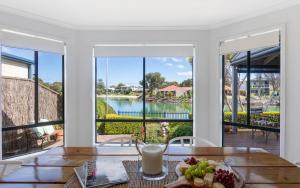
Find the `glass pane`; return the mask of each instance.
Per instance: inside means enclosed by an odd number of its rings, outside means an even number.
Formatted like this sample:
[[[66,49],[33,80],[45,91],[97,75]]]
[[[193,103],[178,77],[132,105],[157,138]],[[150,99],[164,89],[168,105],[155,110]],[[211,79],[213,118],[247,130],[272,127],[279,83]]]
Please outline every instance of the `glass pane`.
[[[34,128],[22,129],[2,132],[2,148],[3,158],[15,157],[17,155],[21,155],[29,153],[36,152],[52,148],[54,147],[63,146],[63,125],[56,125],[54,126],[50,125],[48,126],[38,127]]]
[[[2,127],[16,127],[14,126],[33,124],[34,122],[34,82],[34,51],[16,48],[2,46],[2,51],[1,58],[2,74],[2,99],[3,103],[2,108]]]
[[[159,119],[163,118],[168,119],[192,119],[192,97],[193,93],[192,66],[192,58],[188,57],[150,57],[146,59],[146,73],[145,77],[146,81],[146,117]]]
[[[251,57],[255,57],[257,53],[262,53],[266,52],[265,56],[258,58],[252,58],[251,63],[251,78],[250,82],[251,96],[251,125],[260,125],[264,124],[273,128],[279,128],[280,118],[279,120],[280,112],[280,52],[279,47],[273,47],[271,48],[262,48],[251,51]]]
[[[143,89],[141,83],[142,78],[143,80],[143,59],[140,57],[97,57],[96,96],[96,118],[100,119],[104,118],[109,119],[115,119],[127,117],[130,118],[138,118],[143,116],[143,106],[142,95]]]
[[[39,52],[39,68],[38,72],[39,76],[39,90],[38,88],[39,96],[39,122],[44,122],[51,121],[62,120],[63,116],[63,97],[62,93],[63,91],[62,84],[63,80],[62,65],[62,55],[60,54],[45,52]]]
[[[247,123],[247,73],[246,75],[247,69],[247,62],[245,61],[240,62],[239,59],[247,54],[246,52],[241,52],[239,53],[225,54],[224,71],[224,77],[225,81],[224,92],[224,122],[231,122],[245,124]],[[225,127],[226,130],[236,132],[236,127],[230,125]]]
[[[279,131],[280,127],[280,47],[275,47],[255,49],[251,51],[250,74],[250,126],[254,125],[259,127],[255,127],[246,128],[226,126],[224,136],[224,146],[239,147],[239,146],[246,147],[255,147],[262,148],[274,154],[279,155],[280,151],[280,136],[279,132],[275,132],[275,130]],[[246,53],[242,52],[243,53],[238,53],[233,56],[232,60],[229,61],[227,56],[227,60],[225,63],[225,86],[231,87],[233,82],[230,75],[226,77],[226,71],[229,70],[226,66],[232,66],[232,64],[236,66],[240,75],[244,75],[248,69],[245,66],[247,59]],[[237,122],[246,122],[246,113],[240,110],[241,105],[240,103]],[[228,110],[226,112],[226,98],[224,100],[225,109],[224,107],[224,119],[233,121],[231,116],[232,111]],[[225,90],[225,96],[229,100],[232,95],[229,88]],[[267,127],[271,129],[267,131],[263,130],[260,127]],[[245,118],[241,119],[241,113],[245,113]],[[239,77],[238,83],[242,82]],[[241,88],[246,88],[246,79],[245,86]],[[244,111],[246,110],[246,106],[244,106]]]

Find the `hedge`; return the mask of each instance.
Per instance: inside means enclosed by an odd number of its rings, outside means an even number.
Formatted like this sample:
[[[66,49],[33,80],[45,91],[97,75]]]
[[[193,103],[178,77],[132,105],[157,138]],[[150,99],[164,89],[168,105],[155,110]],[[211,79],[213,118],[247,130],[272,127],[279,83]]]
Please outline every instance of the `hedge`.
[[[262,113],[256,114],[252,114],[251,117],[251,121],[253,122],[264,119],[267,121],[274,122],[280,122],[280,112],[264,112]],[[245,112],[238,112],[237,119],[237,123],[247,124],[247,113]],[[229,122],[231,122],[232,116],[232,112],[224,112],[224,121]],[[255,123],[254,123],[254,125],[260,125]]]
[[[102,123],[97,123],[97,129],[99,134],[106,135],[131,134],[133,134],[137,136],[141,139],[143,139],[143,123],[141,122],[100,122]],[[192,123],[188,122],[170,122],[168,127],[169,129],[169,135],[170,139],[180,136],[192,136],[193,134],[193,128]],[[164,141],[164,138],[160,135],[161,131],[160,124],[156,123],[147,123],[146,126],[146,133],[147,141],[149,142],[156,143],[160,143]],[[103,117],[109,119],[142,119],[141,117],[123,116],[122,116],[115,114],[108,114]]]

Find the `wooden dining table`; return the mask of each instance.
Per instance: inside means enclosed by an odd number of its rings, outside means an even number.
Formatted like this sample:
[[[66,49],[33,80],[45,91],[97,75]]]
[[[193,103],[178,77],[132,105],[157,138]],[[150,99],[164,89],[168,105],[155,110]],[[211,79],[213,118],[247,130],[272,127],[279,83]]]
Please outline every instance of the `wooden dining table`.
[[[0,188],[60,188],[64,186],[74,174],[74,167],[80,166],[87,160],[107,160],[112,161],[137,160],[137,152],[135,147],[119,147],[113,146],[111,147],[60,147],[54,148],[40,155],[25,160],[23,165],[18,169],[10,174],[0,179]],[[169,160],[181,160],[189,156],[203,157],[208,159],[217,160],[226,160],[228,164],[242,176],[246,183],[245,188],[300,188],[300,169],[288,161],[284,159],[269,153],[262,149],[256,148],[234,147],[191,147],[171,146],[167,151]]]

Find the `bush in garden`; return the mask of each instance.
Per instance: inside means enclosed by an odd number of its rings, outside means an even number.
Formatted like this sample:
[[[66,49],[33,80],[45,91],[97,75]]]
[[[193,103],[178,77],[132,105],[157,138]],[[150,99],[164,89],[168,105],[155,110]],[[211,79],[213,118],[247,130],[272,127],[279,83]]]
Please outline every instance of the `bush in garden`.
[[[261,120],[265,120],[271,122],[280,122],[280,112],[264,112],[262,113],[256,114],[252,114],[251,117],[251,122],[253,122]],[[237,122],[239,123],[246,124],[247,122],[247,113],[245,112],[238,112],[237,118]],[[232,112],[224,112],[224,121],[229,122],[231,122],[232,116]],[[260,125],[255,123],[254,125]]]
[[[177,137],[184,136],[193,136],[193,127],[191,122],[171,122],[169,125],[169,135],[170,139]]]
[[[143,123],[141,122],[99,122],[101,123],[97,123],[97,129],[99,134],[106,135],[131,134],[134,134],[140,138],[141,139],[143,139]],[[169,138],[171,139],[175,137],[182,136],[192,136],[193,134],[193,127],[191,122],[170,122],[168,128],[169,126]],[[157,143],[161,143],[165,141],[163,137],[160,135],[161,127],[160,129],[160,124],[156,123],[148,123],[146,129],[147,138],[147,142]],[[140,117],[122,116],[115,114],[106,114],[104,118],[109,119],[143,119]]]
[[[141,122],[102,122],[98,124],[97,125],[97,129],[99,134],[113,135],[120,134],[133,134],[137,135],[141,134],[142,129],[143,127],[143,123]],[[106,119],[141,119],[140,117],[122,116],[115,114],[107,114],[103,117]]]

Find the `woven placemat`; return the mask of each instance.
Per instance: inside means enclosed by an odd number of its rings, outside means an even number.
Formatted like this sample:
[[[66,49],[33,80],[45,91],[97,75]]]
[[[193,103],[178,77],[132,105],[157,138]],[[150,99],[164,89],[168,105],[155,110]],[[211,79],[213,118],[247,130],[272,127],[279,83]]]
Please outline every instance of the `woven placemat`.
[[[123,164],[129,177],[129,182],[125,184],[123,184],[112,186],[112,188],[163,188],[165,184],[169,183],[176,180],[178,178],[175,172],[175,168],[178,163],[178,161],[168,161],[169,165],[169,172],[166,178],[162,180],[156,181],[149,181],[145,180],[140,176],[138,175],[137,170],[138,161],[123,161]],[[70,179],[65,185],[64,187],[67,188],[81,188],[80,184],[75,174]]]

